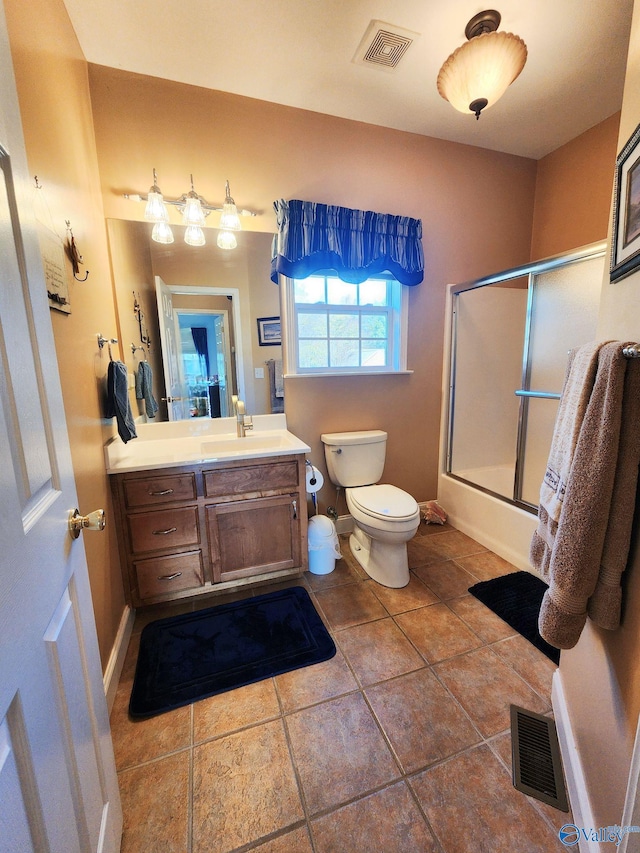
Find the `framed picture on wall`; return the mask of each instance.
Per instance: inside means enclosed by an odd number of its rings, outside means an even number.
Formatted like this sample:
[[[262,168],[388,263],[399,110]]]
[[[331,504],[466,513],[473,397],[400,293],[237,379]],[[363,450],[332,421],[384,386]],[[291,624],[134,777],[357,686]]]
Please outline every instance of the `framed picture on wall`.
[[[616,162],[613,213],[613,224],[610,275],[610,281],[615,282],[627,276],[640,267],[640,125],[639,125],[618,156]]]
[[[281,345],[281,324],[280,317],[266,317],[257,319],[258,333],[259,346]]]

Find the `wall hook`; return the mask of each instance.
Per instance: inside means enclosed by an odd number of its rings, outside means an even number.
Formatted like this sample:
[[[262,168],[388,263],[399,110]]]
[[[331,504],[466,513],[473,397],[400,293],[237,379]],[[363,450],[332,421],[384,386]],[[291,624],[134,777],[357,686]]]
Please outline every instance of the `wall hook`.
[[[68,241],[67,250],[72,264],[73,274],[75,279],[80,282],[83,282],[87,280],[89,273],[88,269],[86,272],[84,278],[79,278],[78,275],[80,265],[84,265],[84,261],[77,247],[69,220],[65,220],[68,233]]]

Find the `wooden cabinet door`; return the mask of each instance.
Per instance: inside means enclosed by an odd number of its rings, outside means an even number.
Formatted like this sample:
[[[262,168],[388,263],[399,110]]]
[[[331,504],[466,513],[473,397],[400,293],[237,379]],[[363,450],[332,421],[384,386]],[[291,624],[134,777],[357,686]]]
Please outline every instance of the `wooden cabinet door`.
[[[214,582],[218,582],[299,567],[301,560],[300,510],[298,494],[289,494],[206,506],[206,514],[211,562],[213,569]]]

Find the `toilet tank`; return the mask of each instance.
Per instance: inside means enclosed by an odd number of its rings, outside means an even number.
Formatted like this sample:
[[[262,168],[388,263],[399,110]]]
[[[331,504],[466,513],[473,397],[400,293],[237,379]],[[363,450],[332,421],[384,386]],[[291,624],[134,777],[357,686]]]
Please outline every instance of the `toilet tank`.
[[[325,455],[329,477],[334,484],[344,487],[353,487],[376,484],[381,478],[384,466],[386,450],[387,433],[380,430],[370,430],[366,431],[348,432],[322,434],[321,439],[324,444]]]

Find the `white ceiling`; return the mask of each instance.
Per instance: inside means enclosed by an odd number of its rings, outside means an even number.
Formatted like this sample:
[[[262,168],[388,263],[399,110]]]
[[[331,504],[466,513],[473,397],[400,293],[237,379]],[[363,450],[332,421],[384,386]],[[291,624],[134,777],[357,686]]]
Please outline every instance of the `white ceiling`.
[[[633,0],[500,0],[498,7],[503,19],[499,29],[517,33],[528,46],[528,61],[522,73],[499,102],[478,119],[456,112],[435,89],[438,70],[449,54],[465,41],[464,29],[469,19],[487,6],[477,0],[187,0],[64,0],[85,57],[89,62],[365,122],[538,159],[618,111],[621,103]],[[394,72],[356,64],[352,60],[372,18],[420,33]]]

